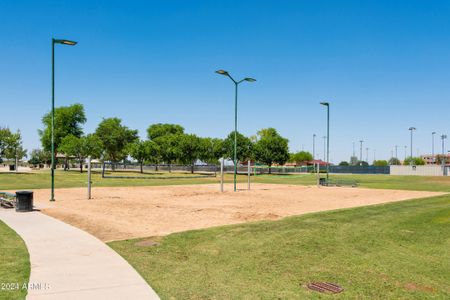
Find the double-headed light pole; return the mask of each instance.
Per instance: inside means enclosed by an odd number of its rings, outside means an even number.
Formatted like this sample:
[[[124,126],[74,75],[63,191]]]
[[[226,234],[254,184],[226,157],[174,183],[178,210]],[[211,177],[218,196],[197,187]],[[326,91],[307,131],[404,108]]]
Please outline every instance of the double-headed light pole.
[[[227,71],[223,70],[217,70],[216,73],[222,75],[226,76],[232,80],[235,85],[235,119],[234,140],[234,160],[233,158],[234,166],[234,191],[236,191],[236,186],[237,166],[237,111],[238,89],[238,85],[241,83],[245,81],[250,82],[255,82],[256,80],[252,78],[248,77],[238,81],[233,78]]]
[[[327,107],[327,137],[326,135],[327,141],[326,157],[327,169],[327,183],[329,179],[329,147],[330,131],[329,133],[330,125],[330,106],[329,102],[320,102],[320,104]]]
[[[52,99],[51,122],[51,196],[50,201],[55,201],[54,196],[54,181],[55,159],[55,147],[54,138],[55,140],[54,134],[55,112],[55,44],[59,44],[71,46],[75,46],[78,42],[62,39],[56,39],[52,38]]]

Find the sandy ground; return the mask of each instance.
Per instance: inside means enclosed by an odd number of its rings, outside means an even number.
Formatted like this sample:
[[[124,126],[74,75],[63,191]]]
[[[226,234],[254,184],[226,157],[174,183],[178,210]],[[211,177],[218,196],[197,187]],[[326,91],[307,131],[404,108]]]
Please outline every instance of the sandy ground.
[[[181,231],[259,220],[275,220],[287,216],[334,209],[360,206],[439,195],[444,193],[411,191],[368,189],[357,188],[301,186],[270,184],[254,184],[251,191],[243,190],[233,193],[231,184],[226,186],[226,192],[220,193],[218,184],[204,185],[144,187],[127,187],[93,188],[93,199],[86,200],[87,189],[83,188],[56,189],[56,202],[49,203],[50,190],[34,190],[35,205],[47,214],[84,230],[104,241],[116,240],[140,237],[159,236]]]

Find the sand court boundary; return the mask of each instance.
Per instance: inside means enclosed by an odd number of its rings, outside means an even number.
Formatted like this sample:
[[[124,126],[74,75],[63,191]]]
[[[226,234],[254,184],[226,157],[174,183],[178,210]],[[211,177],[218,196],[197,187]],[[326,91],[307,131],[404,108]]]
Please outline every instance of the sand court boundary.
[[[99,187],[92,190],[93,199],[86,200],[86,188],[56,189],[56,202],[48,202],[50,190],[34,190],[35,204],[42,212],[88,232],[104,241],[120,240],[140,237],[163,236],[175,232],[262,220],[276,220],[284,217],[322,211],[362,206],[442,195],[447,193],[434,192],[336,187],[324,187],[275,184],[253,184],[250,191],[243,189],[233,193],[231,185],[225,185],[226,192],[221,194],[219,184],[204,184],[200,185],[192,185],[137,187]]]

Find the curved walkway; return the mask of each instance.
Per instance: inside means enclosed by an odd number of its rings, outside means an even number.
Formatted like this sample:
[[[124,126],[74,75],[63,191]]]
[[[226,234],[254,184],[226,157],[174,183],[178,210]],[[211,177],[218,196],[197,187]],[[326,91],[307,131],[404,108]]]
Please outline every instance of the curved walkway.
[[[136,271],[120,256],[105,244],[89,234],[79,229],[38,212],[18,213],[12,210],[0,209],[0,219],[13,229],[22,237],[26,244],[30,255],[31,268],[30,283],[27,299],[63,299],[67,300],[74,299],[160,299],[157,295]]]

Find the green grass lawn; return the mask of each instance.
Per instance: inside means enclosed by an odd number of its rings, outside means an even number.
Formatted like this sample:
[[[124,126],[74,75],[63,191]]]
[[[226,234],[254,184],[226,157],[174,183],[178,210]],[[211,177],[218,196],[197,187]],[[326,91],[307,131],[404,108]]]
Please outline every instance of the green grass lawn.
[[[27,293],[27,289],[22,289],[23,283],[28,283],[30,272],[30,265],[28,252],[24,242],[16,233],[4,223],[0,220],[0,299],[25,299]]]
[[[330,179],[347,179],[356,180],[361,187],[375,188],[415,190],[436,191],[443,191],[450,192],[450,176],[446,177],[406,176],[376,175],[331,175]],[[180,175],[185,176],[189,176],[189,174],[173,174],[173,178],[165,179],[115,179],[111,178],[103,179],[100,173],[96,172],[92,175],[93,187],[110,186],[142,186],[165,185],[194,184],[215,183],[219,183],[219,177],[207,178],[179,178]],[[0,173],[0,190],[9,190],[50,188],[50,173],[47,171],[36,171],[38,172],[17,174],[13,173]],[[295,175],[263,175],[252,177],[252,182],[308,185],[316,183],[316,176],[312,174],[299,174]],[[84,171],[82,174],[74,170],[67,172],[57,170],[55,180],[56,188],[83,187],[87,186],[87,175]],[[239,175],[237,180],[243,183],[247,182],[247,177],[243,175]],[[226,174],[225,178],[226,182],[232,182],[232,174]]]
[[[143,239],[112,242],[108,244],[131,263],[152,286],[163,299],[407,299],[450,299],[450,195],[437,197],[291,217],[278,221],[266,221],[172,234],[161,239],[158,246],[145,247],[135,244]],[[346,290],[341,294],[330,296],[307,290],[304,285],[313,281],[324,281],[337,283]]]

